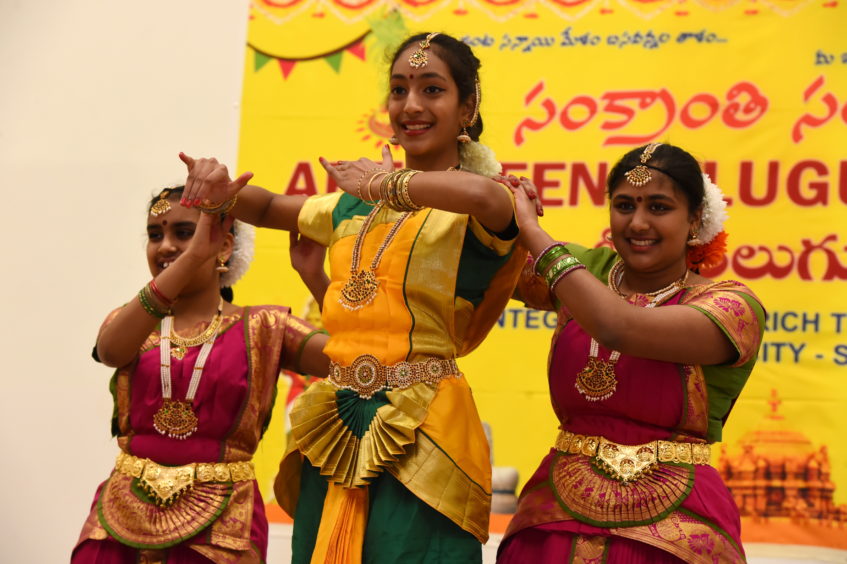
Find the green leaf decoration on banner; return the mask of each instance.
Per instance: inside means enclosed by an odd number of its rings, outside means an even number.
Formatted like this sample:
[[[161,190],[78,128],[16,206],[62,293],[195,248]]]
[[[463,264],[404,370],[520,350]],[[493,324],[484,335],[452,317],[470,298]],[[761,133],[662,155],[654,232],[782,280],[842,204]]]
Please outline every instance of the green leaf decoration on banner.
[[[395,9],[384,9],[374,16],[367,19],[371,32],[366,39],[368,49],[375,53],[393,53],[409,34],[400,11]],[[389,70],[385,63],[384,57],[369,57],[367,61],[379,69],[378,75],[378,90],[381,94],[376,102],[379,108],[385,105],[384,96],[388,92],[389,78]]]
[[[341,61],[343,52],[339,51],[339,52],[331,54],[324,58],[324,59],[333,69],[336,73],[340,72]]]
[[[393,9],[381,11],[375,16],[367,19],[370,26],[377,50],[382,51],[390,52],[397,48],[409,34],[402,16],[399,10]]]
[[[271,57],[262,53],[258,51],[255,51],[254,68],[254,72],[257,72],[268,63],[271,59]]]

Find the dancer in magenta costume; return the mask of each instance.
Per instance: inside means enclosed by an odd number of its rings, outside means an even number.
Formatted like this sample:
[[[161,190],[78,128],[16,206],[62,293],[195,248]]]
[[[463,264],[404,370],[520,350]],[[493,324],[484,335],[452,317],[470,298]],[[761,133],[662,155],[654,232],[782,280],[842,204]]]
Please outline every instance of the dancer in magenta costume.
[[[736,281],[714,282],[696,273],[722,254],[724,206],[719,190],[703,175],[696,160],[680,148],[655,143],[629,152],[609,175],[611,237],[617,252],[607,248],[589,249],[573,244],[558,244],[538,226],[535,187],[528,181],[514,179],[522,240],[538,260],[528,266],[519,289],[528,306],[558,310],[559,320],[549,357],[549,382],[552,404],[561,425],[556,442],[522,490],[517,511],[501,544],[498,560],[501,564],[571,562],[744,562],[739,515],[731,495],[709,460],[709,444],[721,439],[722,428],[755,363],[764,325],[764,310],[752,291]]]
[[[283,368],[325,376],[329,361],[321,352],[327,338],[281,306],[237,307],[221,297],[249,265],[252,252],[252,227],[239,223],[227,234],[230,222],[215,209],[205,213],[178,205],[181,188],[163,190],[152,202],[148,222],[147,257],[153,279],[132,301],[109,314],[97,339],[96,357],[106,365],[118,367],[110,383],[115,402],[112,428],[121,452],[109,478],[99,487],[71,560],[75,563],[263,563],[267,550],[268,524],[250,460],[269,421],[275,397],[278,372]]]

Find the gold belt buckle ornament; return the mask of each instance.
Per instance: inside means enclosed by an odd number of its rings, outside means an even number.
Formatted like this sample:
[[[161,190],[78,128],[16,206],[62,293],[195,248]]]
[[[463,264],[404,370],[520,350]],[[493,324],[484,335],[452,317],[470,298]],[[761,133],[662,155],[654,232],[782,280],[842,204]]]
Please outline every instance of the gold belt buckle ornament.
[[[362,398],[366,399],[371,397],[378,391],[385,387],[385,376],[383,373],[382,366],[377,358],[369,354],[358,356],[351,365],[351,369],[356,390]]]
[[[140,479],[141,486],[153,497],[156,504],[161,507],[171,506],[179,497],[193,486],[195,468],[194,464],[177,467],[166,467],[147,461],[144,471]]]
[[[653,467],[658,463],[655,443],[651,443],[632,446],[617,444],[600,437],[597,455],[593,460],[615,479],[625,484],[636,480],[645,474],[649,474]]]

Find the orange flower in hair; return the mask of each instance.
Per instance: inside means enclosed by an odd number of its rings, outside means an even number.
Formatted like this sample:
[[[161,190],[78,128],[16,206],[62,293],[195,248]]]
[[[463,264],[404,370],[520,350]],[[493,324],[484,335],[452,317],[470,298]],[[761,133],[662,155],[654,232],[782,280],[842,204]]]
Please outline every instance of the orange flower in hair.
[[[728,236],[726,232],[722,230],[708,243],[691,247],[688,250],[686,260],[688,268],[699,272],[700,271],[709,269],[719,265],[726,253],[727,247],[726,243]]]

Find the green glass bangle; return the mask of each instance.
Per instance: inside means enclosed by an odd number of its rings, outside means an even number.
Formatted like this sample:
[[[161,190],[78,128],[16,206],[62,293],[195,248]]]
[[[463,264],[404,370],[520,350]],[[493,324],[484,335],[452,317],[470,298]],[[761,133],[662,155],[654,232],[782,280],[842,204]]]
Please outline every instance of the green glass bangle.
[[[559,258],[565,255],[569,255],[567,248],[563,244],[559,243],[548,248],[539,258],[535,265],[535,272],[540,276],[544,276],[547,271],[554,262]]]
[[[294,364],[295,368],[295,372],[299,374],[304,374],[301,368],[301,363],[304,351],[309,340],[316,335],[320,334],[329,335],[328,331],[324,329],[315,329],[308,333],[303,339],[299,346],[296,356],[296,360]]]
[[[139,301],[145,311],[150,315],[159,319],[163,319],[166,315],[151,304],[150,299],[145,292],[146,286],[140,290],[138,294]]]
[[[580,261],[575,257],[571,255],[567,255],[562,257],[551,266],[544,275],[549,287],[552,286],[560,274],[567,269],[576,265],[581,265]]]
[[[580,269],[586,269],[585,265],[578,263],[570,266],[561,271],[555,279],[549,285],[550,292],[554,292],[555,286],[569,274],[574,271]]]

